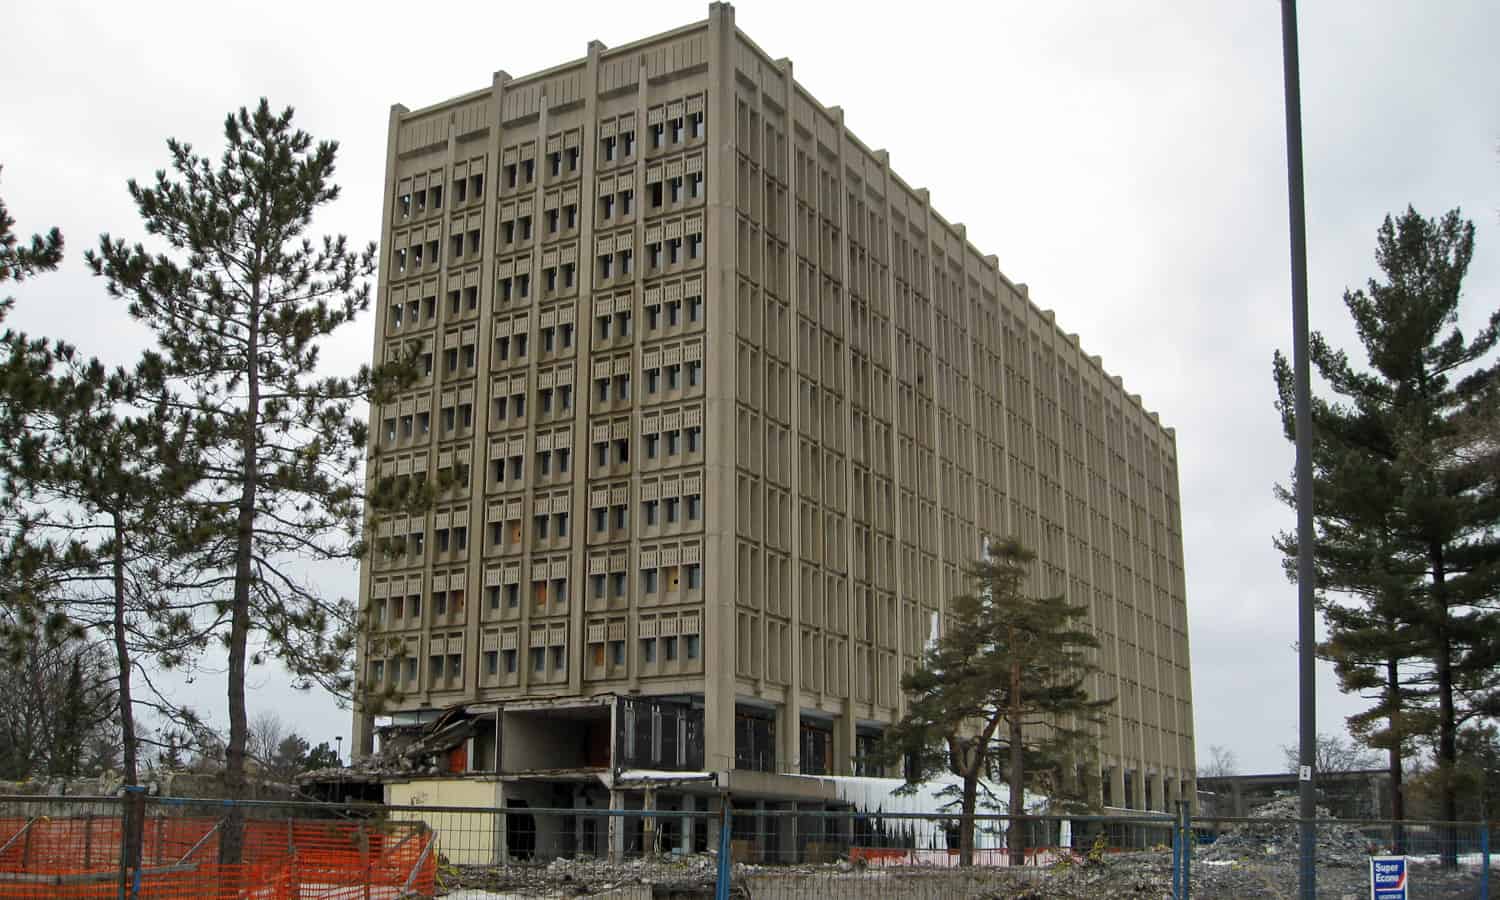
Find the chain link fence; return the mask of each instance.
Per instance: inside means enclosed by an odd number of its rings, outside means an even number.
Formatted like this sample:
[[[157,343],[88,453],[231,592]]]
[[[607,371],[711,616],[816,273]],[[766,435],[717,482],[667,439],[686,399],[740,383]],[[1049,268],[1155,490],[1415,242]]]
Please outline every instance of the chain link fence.
[[[707,796],[671,809],[623,809],[247,802],[150,797],[137,792],[123,797],[0,797],[0,898],[242,898],[258,900],[401,900],[438,897],[473,900],[531,897],[688,898],[931,898],[1296,897],[1298,822],[1288,818],[1194,818],[1157,813],[1056,817],[977,816],[971,866],[961,865],[961,826],[957,816],[792,808]],[[1368,897],[1370,860],[1379,854],[1404,856],[1413,897],[1465,900],[1489,897],[1491,827],[1474,823],[1320,820],[1317,824],[1319,898]],[[221,861],[235,843],[242,847],[237,863]]]

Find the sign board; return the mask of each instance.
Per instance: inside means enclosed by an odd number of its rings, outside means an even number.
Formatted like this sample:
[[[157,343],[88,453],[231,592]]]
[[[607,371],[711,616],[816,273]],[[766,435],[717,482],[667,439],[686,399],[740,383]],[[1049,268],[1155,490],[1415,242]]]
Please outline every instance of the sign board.
[[[1408,900],[1408,869],[1406,856],[1375,856],[1370,858],[1370,874],[1371,900]]]

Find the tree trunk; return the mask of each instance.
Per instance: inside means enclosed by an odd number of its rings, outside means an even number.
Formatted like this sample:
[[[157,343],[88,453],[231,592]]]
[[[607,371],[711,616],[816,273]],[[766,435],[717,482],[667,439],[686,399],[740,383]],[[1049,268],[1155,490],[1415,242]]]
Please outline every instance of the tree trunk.
[[[1440,795],[1440,818],[1450,823],[1457,820],[1457,799],[1454,778],[1456,763],[1456,723],[1452,666],[1452,641],[1448,629],[1449,612],[1447,602],[1445,561],[1442,544],[1433,543],[1429,550],[1433,576],[1433,596],[1438,624],[1435,657],[1439,705],[1439,736],[1437,757]],[[1440,851],[1442,865],[1449,868],[1457,866],[1457,851],[1453,826],[1443,827]]]
[[[1403,756],[1399,717],[1400,694],[1398,661],[1393,657],[1387,660],[1387,680],[1393,700],[1388,721],[1393,742],[1388,751],[1388,766],[1392,795],[1391,816],[1395,823],[1393,827],[1393,852],[1402,856],[1405,852],[1405,833],[1404,829],[1405,807],[1403,776]]]
[[[977,786],[980,766],[966,766],[963,783],[961,809],[960,858],[959,863],[961,867],[969,867],[973,865],[975,837],[975,816],[977,804]]]
[[[126,638],[126,625],[125,612],[126,598],[124,554],[124,531],[117,513],[111,515],[114,534],[113,573],[114,604],[113,613],[113,640],[117,670],[118,702],[122,740],[122,763],[124,783],[128,785],[138,785],[138,746],[135,731],[131,682],[131,660]]]
[[[228,797],[233,800],[245,799],[247,795],[245,768],[248,722],[245,700],[245,685],[250,625],[250,594],[253,571],[252,561],[258,468],[258,447],[257,432],[259,404],[258,340],[259,284],[252,291],[252,301],[247,316],[247,388],[245,430],[239,439],[244,472],[235,533],[235,567],[229,647],[228,686],[229,737],[225,752],[225,784]],[[241,863],[243,848],[243,817],[239,807],[230,807],[221,831],[220,862],[228,864]]]
[[[1018,661],[1011,666],[1010,713],[1008,717],[1009,751],[1008,781],[1009,785],[1007,843],[1010,865],[1019,866],[1024,865],[1024,821],[1019,817],[1025,814],[1024,797],[1024,746],[1023,742],[1020,693],[1021,687],[1021,667]]]
[[[138,786],[137,743],[135,733],[131,687],[131,662],[126,637],[125,605],[126,601],[124,530],[118,513],[111,513],[113,533],[112,573],[114,596],[113,621],[113,640],[118,670],[118,704],[122,741],[122,763],[125,786]],[[141,806],[137,804],[126,810],[122,820],[123,836],[121,867],[122,879],[126,870],[140,867],[143,823],[140,814]]]

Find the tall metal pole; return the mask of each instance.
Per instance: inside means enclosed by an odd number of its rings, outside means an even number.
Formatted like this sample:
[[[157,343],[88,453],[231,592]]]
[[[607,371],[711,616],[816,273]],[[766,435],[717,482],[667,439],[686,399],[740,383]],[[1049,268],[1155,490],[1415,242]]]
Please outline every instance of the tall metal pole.
[[[1307,269],[1297,28],[1295,0],[1282,0],[1282,21],[1293,306],[1293,360],[1295,395],[1296,491],[1298,519],[1298,608],[1300,765],[1299,770],[1299,896],[1304,900],[1316,900],[1315,762],[1316,738],[1315,691],[1315,645],[1314,600],[1315,592],[1313,496],[1312,491],[1312,423],[1310,406],[1309,329],[1307,289]]]

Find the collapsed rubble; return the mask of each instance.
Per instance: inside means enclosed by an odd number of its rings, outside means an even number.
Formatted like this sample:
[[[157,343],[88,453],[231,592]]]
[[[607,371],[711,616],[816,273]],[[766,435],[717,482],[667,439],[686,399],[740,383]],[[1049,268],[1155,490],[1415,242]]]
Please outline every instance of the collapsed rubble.
[[[356,757],[348,766],[332,767],[304,772],[298,777],[301,782],[327,781],[340,778],[424,775],[438,775],[455,771],[453,757],[479,729],[481,720],[466,713],[462,704],[447,709],[434,721],[418,724],[394,724],[380,727],[381,739],[378,752]]]
[[[1210,845],[1197,854],[1198,859],[1209,862],[1227,862],[1270,857],[1298,858],[1300,851],[1299,825],[1296,821],[1299,813],[1299,799],[1293,795],[1280,797],[1254,810],[1249,821],[1232,824]],[[1319,821],[1316,827],[1317,860],[1320,866],[1365,867],[1369,856],[1381,849],[1369,837],[1353,826],[1336,821]],[[1320,820],[1327,820],[1329,816],[1327,809],[1317,808],[1316,817]]]

